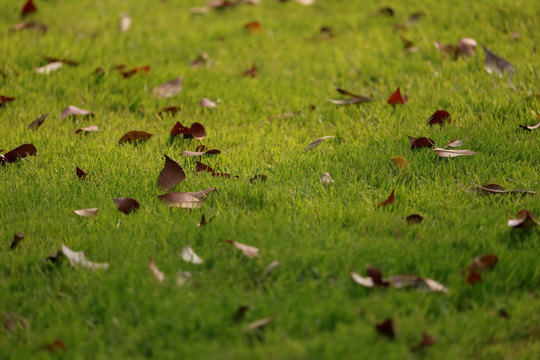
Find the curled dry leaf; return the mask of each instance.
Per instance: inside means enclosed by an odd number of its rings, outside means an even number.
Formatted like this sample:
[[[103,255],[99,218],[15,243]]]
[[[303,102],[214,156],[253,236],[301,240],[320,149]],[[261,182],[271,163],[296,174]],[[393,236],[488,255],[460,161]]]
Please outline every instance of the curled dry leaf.
[[[535,219],[535,215],[531,212],[525,209],[521,209],[517,214],[515,219],[509,219],[507,224],[511,227],[522,229],[529,229],[534,227],[540,225],[540,223]]]
[[[259,249],[254,247],[230,240],[223,240],[226,242],[234,245],[237,249],[241,250],[243,254],[247,257],[251,259],[251,258],[258,257]]]
[[[404,219],[410,224],[420,223],[423,221],[423,217],[421,215],[417,214],[412,214],[408,216]]]
[[[63,244],[62,245],[61,250],[62,254],[66,257],[72,266],[77,268],[78,267],[85,269],[97,270],[98,269],[107,269],[110,265],[107,263],[95,263],[88,260],[86,258],[83,251],[77,252],[73,251]]]
[[[21,16],[23,17],[29,14],[37,12],[37,8],[33,2],[33,0],[28,0],[23,7],[21,12]]]
[[[426,137],[415,138],[415,137],[408,136],[410,143],[410,149],[423,148],[428,147],[426,148],[431,148],[435,146],[435,142],[431,139]]]
[[[97,208],[90,208],[86,209],[74,210],[73,212],[78,215],[82,217],[86,217],[97,216],[99,209]]]
[[[10,33],[23,30],[34,30],[39,31],[43,33],[47,33],[48,27],[46,24],[34,22],[33,21],[31,22],[25,22],[19,23],[11,27],[9,30]]]
[[[440,157],[444,157],[447,158],[461,156],[467,156],[476,155],[476,152],[474,152],[470,150],[449,150],[436,147],[432,150]]]
[[[151,138],[152,134],[142,131],[130,131],[124,135],[120,138],[119,143],[122,144],[127,142],[129,143],[145,141]]]
[[[113,200],[117,207],[119,211],[123,212],[124,214],[128,214],[135,211],[140,208],[140,206],[138,202],[134,199],[130,198],[114,198]]]
[[[396,91],[390,95],[389,99],[388,99],[387,103],[390,104],[394,105],[395,104],[406,104],[408,100],[408,96],[406,95],[402,95],[400,91],[400,90],[399,86]]]
[[[454,148],[461,147],[463,144],[463,140],[452,140],[445,146],[447,147]]]
[[[392,340],[394,339],[397,332],[396,329],[394,322],[392,318],[389,318],[379,323],[375,324],[375,328],[379,334],[383,335]]]
[[[76,173],[77,177],[81,180],[84,180],[87,175],[87,173],[83,170],[78,167],[76,167]]]
[[[332,183],[334,183],[334,181],[328,172],[324,172],[326,173],[323,173],[320,180],[321,180],[321,184],[324,186],[328,186]]]
[[[28,320],[22,316],[12,312],[7,311],[3,313],[3,322],[4,328],[8,331],[12,333],[16,332],[20,330],[25,330],[30,328],[30,324]]]
[[[451,118],[450,114],[446,111],[444,110],[437,110],[435,113],[430,116],[429,120],[428,125],[441,124],[441,125],[445,122],[451,122]]]
[[[165,165],[158,178],[158,186],[163,189],[170,190],[183,181],[186,177],[185,173],[182,167],[177,163],[166,155],[165,155]]]
[[[121,73],[124,78],[129,78],[138,73],[144,72],[145,73],[149,73],[151,69],[152,68],[148,65],[144,66],[138,66],[128,71],[124,72]]]
[[[467,283],[472,284],[476,282],[481,282],[482,280],[481,274],[483,271],[490,270],[497,264],[498,260],[498,256],[491,254],[485,255],[475,258],[473,262],[465,269],[460,273],[464,274],[468,274],[466,279]]]
[[[11,97],[3,95],[0,95],[0,107],[2,107],[9,102],[15,100],[15,97]]]
[[[401,171],[405,172],[407,168],[409,163],[408,162],[404,157],[398,156],[396,156],[391,159],[391,160],[395,166],[399,168]]]
[[[501,77],[505,70],[510,73],[514,73],[514,68],[507,60],[503,58],[498,56],[489,50],[487,47],[483,45],[485,55],[484,68],[490,75],[494,71],[498,72]]]
[[[37,130],[43,123],[48,116],[50,114],[46,114],[42,115],[32,122],[28,127],[28,129],[35,130]]]
[[[155,97],[160,98],[166,97],[166,98],[175,96],[177,94],[182,90],[183,85],[183,81],[182,76],[173,79],[165,83],[158,86],[153,89],[153,93]]]
[[[316,147],[320,145],[324,140],[335,138],[335,136],[324,136],[311,142],[306,148],[307,151],[311,151],[312,150]]]
[[[340,88],[336,88],[336,92],[337,91],[341,94],[346,95],[351,97],[350,99],[340,100],[334,100],[330,99],[329,101],[337,105],[346,105],[362,103],[366,102],[370,102],[374,100],[373,98],[365,96],[355,94],[348,91]]]
[[[159,199],[164,202],[167,206],[171,207],[192,208],[197,208],[201,206],[204,202],[204,197],[217,188],[213,187],[202,191],[196,192],[186,192],[188,193],[174,192],[168,193],[158,196]]]
[[[178,286],[182,286],[184,285],[191,280],[192,276],[190,272],[180,270],[177,275],[177,284]]]
[[[152,256],[149,259],[149,269],[152,273],[158,282],[162,283],[164,280],[164,275],[157,267]]]
[[[86,127],[83,128],[80,128],[75,131],[76,134],[81,133],[85,133],[98,132],[99,130],[98,126],[94,125]]]
[[[90,111],[84,110],[71,105],[69,105],[62,111],[60,115],[60,119],[63,119],[67,117],[72,117],[74,118],[79,116],[84,117],[93,117],[94,113]]]
[[[250,77],[254,78],[258,76],[258,72],[257,68],[255,64],[252,64],[251,68],[244,71],[243,74],[244,77]]]
[[[385,206],[394,203],[395,199],[395,189],[393,189],[389,197],[385,200],[377,205],[377,209],[383,206]]]
[[[186,245],[183,249],[181,254],[182,260],[195,264],[202,264],[203,260],[197,255],[189,245]]]
[[[56,61],[58,62],[52,62],[39,68],[35,69],[35,72],[39,74],[48,74],[52,72],[56,71],[63,67],[63,62],[62,62]]]
[[[199,104],[201,107],[216,108],[219,106],[214,102],[206,98],[204,98],[200,100]]]
[[[244,26],[244,28],[252,34],[255,33],[260,32],[262,29],[262,27],[259,22],[255,21],[253,21],[246,23]]]
[[[422,334],[422,338],[419,343],[411,348],[412,351],[416,350],[430,346],[436,343],[437,342],[437,338],[430,335],[424,332]]]
[[[188,128],[184,126],[178,121],[171,130],[170,135],[172,137],[182,134],[184,138],[194,138],[198,140],[202,140],[206,137],[206,133],[205,129],[203,125],[197,122],[192,124],[192,126]]]
[[[497,184],[485,184],[481,186],[477,186],[475,185],[472,189],[472,190],[484,195],[487,194],[525,194],[534,195],[536,191],[526,190],[517,189],[511,190],[505,190],[505,188]]]
[[[264,318],[253,322],[249,324],[245,327],[245,331],[253,331],[262,329],[271,323],[275,320],[275,316],[269,316],[271,317]]]
[[[197,68],[203,65],[207,64],[208,60],[209,62],[209,57],[207,53],[203,52],[202,52],[198,54],[198,55],[190,64],[191,67],[193,68]]]
[[[12,163],[27,156],[36,155],[37,151],[36,147],[32,144],[24,144],[20,146],[6,153],[7,154],[0,155],[0,163]]]
[[[525,130],[535,130],[540,128],[540,122],[534,125],[526,126],[528,125],[521,125],[520,123],[519,127]]]
[[[10,249],[12,250],[15,249],[19,242],[23,240],[25,237],[25,233],[23,232],[18,232],[20,233],[15,233],[12,241],[10,245]]]

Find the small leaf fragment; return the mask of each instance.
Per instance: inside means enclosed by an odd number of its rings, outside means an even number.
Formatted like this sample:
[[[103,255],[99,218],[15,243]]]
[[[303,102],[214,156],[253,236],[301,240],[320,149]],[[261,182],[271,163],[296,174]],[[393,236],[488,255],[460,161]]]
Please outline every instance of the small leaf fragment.
[[[327,186],[328,186],[332,183],[334,183],[334,181],[328,172],[324,172],[326,173],[323,173],[320,180],[321,180],[321,184],[326,187]]]
[[[275,316],[269,316],[271,317],[264,318],[253,322],[249,324],[245,327],[245,331],[252,331],[261,329],[265,327],[271,323],[275,320]]]
[[[451,117],[449,113],[445,110],[437,110],[435,113],[430,116],[429,120],[428,125],[441,124],[441,125],[445,122],[451,122]]]
[[[197,164],[196,171],[197,172],[207,172],[211,173],[213,177],[219,176],[221,177],[230,178],[231,176],[230,174],[226,173],[221,173],[217,172],[209,166],[199,161],[197,161],[196,166]],[[235,175],[234,178],[239,178],[239,176]]]
[[[201,220],[199,224],[197,224],[197,228],[198,226],[199,228],[208,224],[213,220],[215,219],[215,216],[214,216],[207,221],[204,214],[201,215]]]
[[[77,177],[81,180],[85,179],[85,178],[87,175],[87,173],[83,170],[78,167],[76,167],[76,173]]]
[[[393,189],[389,197],[385,200],[377,205],[377,209],[383,206],[385,206],[394,203],[395,199],[395,189]]]
[[[15,100],[15,97],[11,97],[3,95],[0,95],[0,108],[4,106],[5,104],[14,100]]]
[[[130,16],[126,13],[122,13],[121,16],[121,18],[118,27],[120,31],[120,32],[124,32],[128,31],[131,26],[132,20]]]
[[[396,332],[396,328],[394,322],[392,318],[389,318],[379,323],[375,324],[375,328],[379,334],[383,335],[392,340],[395,338]]]
[[[88,208],[86,209],[74,210],[73,212],[78,215],[82,217],[86,217],[97,216],[99,209],[97,208]]]
[[[402,95],[400,91],[400,90],[399,86],[396,91],[390,95],[390,96],[387,102],[389,104],[395,105],[396,104],[406,104],[408,100],[408,96],[406,95]]]
[[[411,348],[412,351],[416,350],[430,346],[436,343],[437,342],[437,338],[430,335],[424,332],[422,334],[422,338],[419,343]]]
[[[46,114],[42,115],[32,122],[28,127],[28,129],[35,130],[37,130],[43,123],[48,116],[50,114]]]
[[[461,156],[467,156],[476,155],[476,152],[474,152],[470,150],[449,150],[436,147],[432,150],[440,157],[444,157],[447,158]]]
[[[484,68],[490,75],[494,71],[498,72],[501,78],[505,70],[510,73],[514,73],[514,68],[507,60],[503,58],[498,56],[492,52],[484,45],[483,46],[484,51],[485,55]]]
[[[165,155],[165,164],[158,178],[158,186],[163,189],[170,190],[183,181],[187,177],[182,167],[177,163],[166,155]]]
[[[122,76],[125,78],[129,78],[136,74],[141,72],[148,73],[149,73],[151,69],[152,68],[148,65],[144,66],[137,66],[130,70],[125,72],[121,72]]]
[[[431,139],[426,137],[415,138],[410,136],[408,136],[410,143],[410,149],[425,148],[425,147],[430,148],[434,147],[435,146],[435,142]]]
[[[350,275],[353,281],[362,286],[371,288],[375,286],[373,279],[370,277],[364,277],[353,271],[352,272],[351,270]]]
[[[251,258],[258,257],[259,253],[259,249],[251,246],[234,241],[230,240],[223,240],[226,242],[232,244],[239,250],[247,257],[251,259]]]
[[[216,149],[206,150],[206,147],[203,145],[199,147],[197,147],[196,151],[183,151],[180,155],[188,156],[193,157],[198,157],[206,155],[216,155],[221,153],[221,151]]]
[[[257,181],[265,181],[267,180],[267,176],[266,175],[258,174],[254,176],[249,180],[252,184],[256,182]]]
[[[413,224],[420,223],[423,221],[423,217],[421,215],[417,214],[412,214],[408,216],[404,219],[408,222],[406,223]]]
[[[24,5],[21,12],[21,16],[23,17],[29,14],[37,12],[37,8],[33,2],[33,0],[28,0]]]
[[[15,233],[12,241],[10,245],[10,249],[12,250],[16,248],[16,247],[19,243],[21,241],[25,238],[25,233],[23,232],[18,232],[20,233]]]
[[[505,188],[497,184],[485,184],[481,186],[475,186],[471,189],[479,193],[484,195],[489,194],[526,194],[533,195],[537,193],[535,191],[527,190],[516,189],[512,190],[505,190]]]
[[[350,99],[340,100],[334,100],[330,99],[329,101],[337,105],[345,105],[356,104],[366,102],[370,102],[374,100],[373,98],[365,96],[355,94],[348,91],[340,88],[336,88],[336,92],[337,91],[341,94],[346,95],[351,97]]]
[[[218,107],[217,103],[210,100],[206,98],[204,98],[200,100],[199,105],[204,108],[216,108]]]
[[[476,282],[482,282],[481,272],[492,269],[496,265],[498,261],[498,256],[491,254],[477,257],[467,268],[462,271],[462,274],[468,274],[466,279],[467,283],[472,284]]]
[[[180,270],[177,275],[177,284],[178,286],[182,286],[186,284],[187,282],[191,280],[192,276],[190,272]]]
[[[85,117],[94,117],[94,113],[90,111],[84,110],[71,105],[69,105],[62,111],[60,115],[60,119],[63,119],[67,117],[72,117],[74,118],[78,116]]]
[[[237,323],[241,321],[245,315],[245,314],[250,307],[249,305],[242,305],[238,307],[238,308],[234,313],[232,317],[234,323]]]
[[[118,143],[122,144],[127,142],[130,143],[137,142],[146,141],[152,137],[152,134],[142,131],[130,131],[122,136]]]
[[[60,352],[64,352],[68,349],[67,348],[64,342],[60,340],[57,339],[53,341],[53,342],[45,344],[44,347],[45,349],[51,353]]]
[[[540,223],[535,219],[535,215],[531,212],[525,209],[521,209],[517,214],[515,219],[509,219],[507,223],[508,226],[520,229],[530,229],[536,226],[540,225]]]
[[[163,115],[167,115],[174,116],[180,112],[181,108],[180,106],[170,106],[165,108],[164,108],[157,113],[158,116],[162,117]]]
[[[6,330],[12,333],[16,332],[20,330],[25,330],[30,328],[30,324],[28,320],[22,316],[12,312],[7,311],[3,313],[3,325]]]
[[[73,267],[78,268],[76,267],[87,268],[92,270],[103,269],[107,269],[109,265],[106,263],[95,263],[88,260],[86,258],[83,251],[77,252],[73,251],[63,244],[62,243],[61,251],[63,255],[65,255],[68,260]]]
[[[262,27],[259,22],[255,21],[252,21],[245,24],[244,27],[246,30],[253,34],[253,33],[260,32],[262,29]]]
[[[197,68],[208,63],[209,59],[208,53],[202,52],[198,54],[198,55],[190,64],[191,67],[193,68]]]
[[[316,147],[320,145],[324,140],[335,138],[335,136],[324,136],[311,142],[306,148],[307,151],[311,151],[312,150]]]
[[[80,128],[75,131],[76,134],[81,133],[85,133],[98,132],[99,130],[98,126],[94,125],[86,127],[83,128]]]
[[[202,264],[203,260],[197,255],[189,245],[186,245],[183,249],[181,255],[182,260],[195,264]]]
[[[437,292],[442,292],[446,293],[448,290],[441,284],[434,280],[414,275],[396,275],[386,279],[392,286],[398,289],[407,288],[411,288],[430,291]]]
[[[46,33],[48,29],[48,27],[46,24],[34,22],[35,21],[31,21],[29,22],[24,22],[16,24],[9,29],[10,33],[23,30],[34,30],[42,32],[42,33]]]
[[[160,98],[166,97],[167,98],[172,97],[179,93],[182,89],[183,85],[183,80],[182,75],[178,77],[173,79],[165,83],[158,86],[153,89],[153,93],[155,97]]]
[[[452,140],[445,146],[447,147],[454,148],[461,147],[463,144],[463,140]]]
[[[256,65],[254,64],[252,64],[251,68],[244,71],[243,74],[244,77],[250,77],[254,78],[258,76],[258,70]]]
[[[154,259],[155,258],[151,257],[149,259],[149,269],[154,276],[158,282],[162,283],[164,280],[164,275],[157,267],[154,261]]]
[[[123,212],[124,214],[128,214],[135,211],[140,208],[140,206],[138,202],[134,199],[130,198],[114,198],[113,200],[117,207],[119,211]]]

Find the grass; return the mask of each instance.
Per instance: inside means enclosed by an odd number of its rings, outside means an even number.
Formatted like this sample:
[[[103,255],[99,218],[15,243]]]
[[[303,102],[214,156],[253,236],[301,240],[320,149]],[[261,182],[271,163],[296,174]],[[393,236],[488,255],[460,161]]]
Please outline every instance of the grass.
[[[533,96],[539,92],[537,17],[540,4],[527,1],[425,1],[387,2],[319,1],[311,7],[265,0],[258,6],[241,6],[196,17],[188,12],[202,1],[49,1],[35,1],[39,11],[29,18],[50,25],[46,35],[31,31],[0,34],[0,67],[8,76],[0,81],[0,94],[17,98],[0,109],[0,147],[7,151],[27,142],[35,144],[39,155],[2,167],[0,228],[0,311],[11,311],[28,319],[31,327],[11,332],[1,328],[0,355],[1,359],[136,359],[149,358],[254,359],[384,359],[535,359],[540,357],[540,267],[536,258],[540,240],[539,231],[510,231],[505,222],[524,207],[540,216],[538,196],[482,196],[464,191],[463,185],[497,183],[507,188],[540,189],[540,145],[537,131],[526,132],[517,125],[538,123],[539,102]],[[168,208],[158,200],[157,177],[164,164],[164,153],[183,165],[188,178],[176,188],[177,192],[217,187],[201,209]],[[367,264],[379,267],[385,275],[415,274],[435,279],[450,288],[447,294],[361,288],[348,277],[351,270],[363,274]],[[515,65],[512,83],[484,71],[482,49],[474,57],[452,60],[438,53],[432,42],[455,43],[461,37],[472,37]],[[237,180],[195,173],[195,160],[179,156],[182,150],[195,150],[198,140],[169,140],[168,132],[177,120],[186,125],[201,121],[209,133],[203,143],[224,153],[201,160],[219,171],[241,176]],[[40,259],[59,249],[62,243],[98,262],[109,262],[109,270],[96,271],[44,265]],[[408,136],[428,136],[440,144],[459,138],[476,156],[439,160],[430,150],[409,150]],[[468,285],[460,273],[477,255],[498,254],[499,262],[480,284]],[[340,108],[326,100],[338,97],[334,85],[376,98],[376,102]],[[73,59],[82,63],[45,76],[31,70],[44,64],[41,55]],[[123,63],[129,67],[151,64],[151,72],[126,79],[111,71],[101,77],[92,73],[96,67],[108,68]],[[171,99],[155,99],[151,88],[182,74],[184,90]],[[21,1],[2,5],[0,27],[6,30],[20,20]],[[145,144],[120,146],[117,140],[129,130],[145,130],[155,135]],[[59,120],[59,113],[69,104],[96,112],[90,120]],[[133,197],[141,203],[140,210],[127,216],[119,212],[112,201],[116,197]],[[375,332],[374,324],[392,316],[399,332],[392,342]],[[429,129],[426,121],[436,109],[447,109],[454,123]],[[260,248],[259,259],[248,259],[222,239],[231,239]],[[391,28],[417,10],[426,13],[420,22],[402,33]],[[205,260],[201,266],[183,262],[179,255],[186,244]],[[398,87],[411,98],[405,106],[389,106],[385,100]],[[273,315],[276,320],[261,332],[244,332],[246,324]],[[128,11],[134,22],[130,30],[121,34],[116,27],[121,11]],[[439,339],[432,347],[412,352],[424,331]],[[183,107],[176,117],[157,118],[154,113],[171,104]],[[196,70],[188,66],[201,50],[209,53],[210,63]],[[160,285],[147,268],[150,255],[166,276]],[[400,173],[389,160],[398,154],[410,162],[407,173]],[[401,33],[421,48],[416,54],[402,52]],[[73,209],[100,207],[96,218],[78,218]],[[194,279],[184,287],[175,285],[178,270],[190,271]],[[28,124],[42,113],[51,113],[38,131],[27,130]],[[327,41],[317,41],[320,26],[330,26],[337,36]],[[84,136],[74,135],[75,128],[98,124],[100,132]],[[218,109],[202,109],[198,104],[201,98],[221,99]],[[261,283],[260,276],[273,259],[283,264]],[[304,148],[313,140],[326,135],[336,135],[308,153]],[[67,350],[49,353],[43,346],[59,338]],[[420,225],[408,226],[403,217],[416,212],[425,217]],[[393,6],[395,18],[372,15],[382,5]],[[261,23],[262,31],[251,35],[242,26],[253,19]],[[24,231],[27,235],[15,250],[8,250],[14,233]],[[238,324],[231,319],[240,305],[251,307]],[[396,188],[396,203],[373,210]],[[89,179],[81,183],[74,174],[76,165],[89,172]],[[327,188],[319,183],[323,172],[329,172],[336,182]],[[260,71],[256,79],[241,77],[254,62]],[[203,214],[216,219],[202,228],[195,227]],[[251,184],[248,180],[255,174],[268,175],[267,181]],[[276,119],[276,115],[299,110],[295,117]],[[511,317],[496,315],[504,308]]]

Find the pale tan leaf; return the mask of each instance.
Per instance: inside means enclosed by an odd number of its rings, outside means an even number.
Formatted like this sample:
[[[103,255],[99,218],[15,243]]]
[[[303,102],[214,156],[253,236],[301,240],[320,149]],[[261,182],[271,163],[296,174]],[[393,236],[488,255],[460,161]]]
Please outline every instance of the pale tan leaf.
[[[186,245],[183,249],[181,254],[182,260],[195,264],[202,264],[203,260],[197,255],[189,245]]]
[[[154,261],[153,257],[150,257],[149,262],[149,269],[152,273],[158,282],[160,282],[160,283],[164,281],[164,275],[157,267]]]
[[[312,150],[325,140],[333,138],[335,138],[335,136],[324,136],[320,138],[315,140],[309,144],[306,148],[306,150],[310,151]]]
[[[230,240],[223,240],[226,242],[234,245],[237,249],[241,250],[244,255],[249,258],[251,258],[258,257],[259,249],[254,247]]]
[[[451,140],[446,146],[446,147],[453,148],[461,147],[463,144],[463,140]]]
[[[39,74],[50,74],[50,73],[58,70],[63,67],[63,62],[59,61],[55,61],[57,62],[52,62],[36,69],[35,68],[35,72]]]
[[[86,258],[83,251],[77,252],[73,251],[63,244],[62,243],[61,249],[62,253],[66,256],[72,266],[75,267],[85,268],[93,270],[102,269],[107,269],[109,265],[108,263],[95,263],[88,260]]]
[[[154,96],[158,98],[168,97],[172,97],[179,93],[182,89],[183,85],[183,81],[182,76],[173,79],[169,81],[154,88],[153,91]]]
[[[69,105],[62,111],[60,115],[60,119],[63,119],[67,117],[74,117],[78,116],[87,117],[93,117],[94,113],[93,112],[78,108],[74,106],[70,105]]]
[[[476,155],[476,152],[475,152],[468,150],[450,150],[439,148],[434,148],[433,150],[439,157],[443,157],[447,158],[452,157],[463,156]]]
[[[332,183],[334,183],[334,181],[328,172],[325,172],[321,177],[321,182],[323,186],[328,186]]]
[[[191,280],[192,276],[190,272],[180,270],[177,275],[177,284],[178,286],[182,286],[184,285]]]
[[[265,318],[255,321],[251,323],[246,326],[245,331],[253,331],[259,329],[261,329],[273,322],[275,318],[274,316],[270,316],[270,317]]]
[[[201,107],[216,108],[218,107],[218,105],[217,103],[210,100],[206,98],[204,98],[200,100],[199,104]]]
[[[99,209],[97,208],[87,208],[89,209],[85,209],[75,210],[73,211],[74,213],[82,217],[97,216]]]
[[[356,283],[365,287],[369,287],[370,288],[374,287],[374,283],[372,278],[370,277],[364,277],[360,275],[353,271],[351,271],[350,275],[353,281]]]

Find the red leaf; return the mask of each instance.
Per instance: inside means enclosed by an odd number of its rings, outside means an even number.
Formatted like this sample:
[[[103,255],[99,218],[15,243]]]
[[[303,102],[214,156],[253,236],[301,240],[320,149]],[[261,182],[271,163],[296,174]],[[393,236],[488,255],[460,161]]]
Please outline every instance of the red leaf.
[[[482,282],[482,278],[480,273],[472,272],[470,272],[467,277],[465,281],[469,284],[473,284],[477,282]]]
[[[142,72],[149,73],[151,68],[148,64],[147,66],[140,66],[136,67],[131,70],[124,72],[122,72],[123,77],[126,78],[132,77],[134,75],[140,72]]]
[[[84,180],[87,175],[87,173],[78,167],[76,167],[76,173],[77,177],[81,180]]]
[[[140,205],[139,204],[135,199],[129,198],[114,198],[113,200],[114,202],[118,208],[118,210],[126,214],[130,214],[128,213],[133,212],[138,209],[139,209]]]
[[[432,148],[435,144],[435,143],[432,139],[425,137],[416,138],[409,136],[408,136],[410,143],[410,147],[411,149],[420,148],[425,148],[423,147]]]
[[[130,142],[130,143],[134,142],[145,141],[151,138],[152,134],[142,131],[131,131],[122,136],[122,137],[119,141],[120,145],[126,142]]]
[[[394,199],[395,189],[393,189],[389,197],[384,201],[377,205],[377,209],[381,207],[381,206],[385,206],[394,203],[395,197]]]
[[[11,250],[15,249],[19,242],[23,240],[25,238],[25,234],[24,232],[21,232],[14,234],[14,237],[11,243],[10,248]]]
[[[437,110],[429,119],[428,125],[441,124],[445,121],[447,122],[451,122],[451,117],[449,113],[447,111],[443,110]]]
[[[406,104],[408,100],[407,94],[402,96],[400,92],[400,88],[398,87],[396,91],[393,93],[391,95],[388,100],[388,104]]]
[[[492,269],[497,263],[499,259],[497,255],[488,254],[490,255],[485,255],[477,257],[467,268],[462,271],[462,274],[468,273],[467,280],[466,278],[467,283],[472,284],[476,282],[482,282],[481,272]]]
[[[382,322],[375,325],[376,330],[382,335],[386,336],[387,337],[392,340],[393,339],[394,339],[396,334],[396,330],[395,325],[392,318],[388,318]]]
[[[0,162],[5,163],[11,163],[23,158],[29,155],[36,155],[37,151],[36,147],[32,144],[24,144],[10,151],[3,155],[0,155]]]
[[[257,68],[255,64],[252,64],[251,68],[243,72],[243,76],[246,77],[250,77],[254,78],[258,76],[258,72]]]
[[[206,137],[206,133],[203,125],[199,123],[195,123],[189,128],[185,127],[178,121],[173,127],[170,134],[171,137],[181,134],[183,134],[184,138],[194,138],[200,140],[204,139]]]
[[[37,9],[32,0],[28,0],[25,4],[22,9],[21,16],[23,17],[31,13],[37,12]]]
[[[158,181],[158,186],[163,189],[170,190],[184,180],[185,180],[186,176],[184,171],[180,165],[166,155],[165,155],[165,163],[164,167],[159,176]]]
[[[0,96],[0,107],[2,107],[7,103],[12,101],[16,98],[7,96],[1,95]]]

